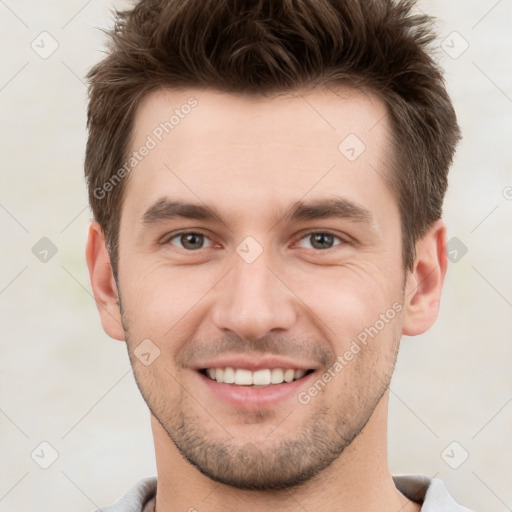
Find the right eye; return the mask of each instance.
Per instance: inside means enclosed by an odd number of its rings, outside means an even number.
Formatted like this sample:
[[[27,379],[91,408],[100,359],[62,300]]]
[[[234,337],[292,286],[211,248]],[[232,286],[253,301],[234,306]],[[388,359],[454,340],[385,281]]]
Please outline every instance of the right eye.
[[[178,245],[172,242],[177,238],[179,245],[180,243],[180,248],[191,251],[195,251],[203,248],[203,246],[205,239],[210,240],[207,236],[201,233],[193,231],[184,231],[172,235],[166,239],[168,240],[164,243],[169,243],[172,245]]]

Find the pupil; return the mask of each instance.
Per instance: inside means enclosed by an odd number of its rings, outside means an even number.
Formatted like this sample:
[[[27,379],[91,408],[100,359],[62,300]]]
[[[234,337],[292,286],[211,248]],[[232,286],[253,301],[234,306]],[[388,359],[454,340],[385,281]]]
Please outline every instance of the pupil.
[[[184,247],[191,249],[197,249],[201,247],[203,239],[203,235],[199,234],[195,234],[189,233],[190,234],[186,234],[182,235],[181,240]]]
[[[324,245],[327,240],[327,245],[330,246],[333,240],[333,236],[326,233],[319,233],[321,234],[316,234],[312,235],[313,237],[313,245],[316,248],[322,249],[329,248]],[[315,246],[317,241],[319,242],[319,246]]]

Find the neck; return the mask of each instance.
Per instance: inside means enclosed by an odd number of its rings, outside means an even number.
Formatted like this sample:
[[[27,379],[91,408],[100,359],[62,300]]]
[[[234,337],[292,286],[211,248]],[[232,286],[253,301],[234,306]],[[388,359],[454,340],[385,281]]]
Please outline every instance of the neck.
[[[158,479],[156,503],[156,512],[176,512],[180,511],[199,512],[225,512],[229,511],[262,512],[270,510],[286,512],[296,511],[321,512],[364,512],[375,510],[382,512],[418,512],[421,507],[404,496],[396,489],[388,465],[387,442],[387,417],[388,391],[383,397],[363,430],[332,464],[306,483],[293,488],[275,491],[242,490],[215,482],[201,473],[184,459],[168,435],[155,418],[151,418],[155,445]]]

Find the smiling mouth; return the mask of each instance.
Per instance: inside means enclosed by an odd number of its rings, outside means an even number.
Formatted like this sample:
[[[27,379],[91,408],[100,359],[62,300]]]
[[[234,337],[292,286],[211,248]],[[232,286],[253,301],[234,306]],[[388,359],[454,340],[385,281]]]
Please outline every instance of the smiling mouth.
[[[313,369],[308,369],[310,370],[282,368],[262,369],[254,371],[240,368],[225,367],[223,368],[206,368],[199,371],[208,378],[219,383],[232,384],[237,386],[254,387],[258,387],[269,386],[291,382],[300,379],[314,371]]]

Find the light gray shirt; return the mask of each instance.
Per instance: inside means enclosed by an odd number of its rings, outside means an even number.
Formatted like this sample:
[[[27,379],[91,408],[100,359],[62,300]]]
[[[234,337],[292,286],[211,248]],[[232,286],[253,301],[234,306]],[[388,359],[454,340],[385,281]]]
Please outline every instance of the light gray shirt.
[[[421,512],[471,512],[470,510],[458,504],[449,493],[442,480],[424,475],[394,475],[393,478],[396,488],[409,499],[422,504]],[[142,479],[130,488],[121,498],[111,505],[95,511],[96,512],[154,512],[157,483],[156,475]]]

